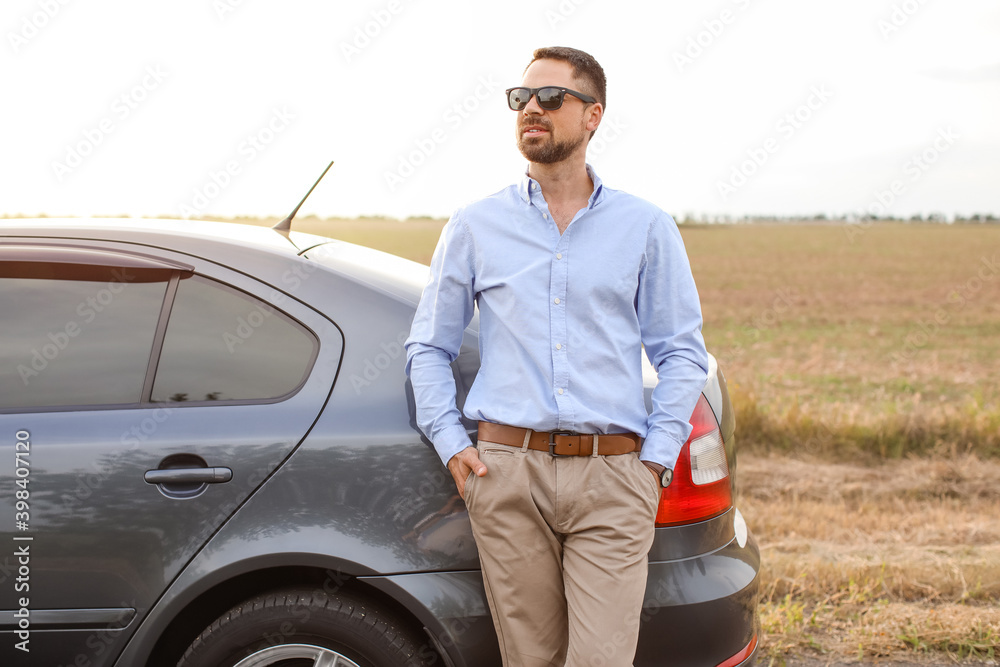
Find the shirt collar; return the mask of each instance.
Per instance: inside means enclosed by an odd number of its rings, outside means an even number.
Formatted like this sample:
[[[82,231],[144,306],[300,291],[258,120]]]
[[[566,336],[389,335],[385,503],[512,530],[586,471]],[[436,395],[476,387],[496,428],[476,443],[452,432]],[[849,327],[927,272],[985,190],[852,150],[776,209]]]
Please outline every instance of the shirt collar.
[[[586,165],[587,172],[594,184],[594,188],[588,203],[588,208],[593,208],[604,200],[603,184],[601,180],[596,174],[590,164]],[[523,201],[530,205],[532,193],[536,193],[540,191],[540,185],[528,175],[527,168],[523,177],[518,186],[518,192]]]

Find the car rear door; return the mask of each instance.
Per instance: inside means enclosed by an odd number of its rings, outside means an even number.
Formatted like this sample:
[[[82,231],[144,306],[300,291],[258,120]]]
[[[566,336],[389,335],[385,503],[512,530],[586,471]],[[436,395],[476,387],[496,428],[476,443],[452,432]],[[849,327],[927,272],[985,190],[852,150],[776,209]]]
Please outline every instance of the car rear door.
[[[172,579],[208,539],[305,437],[327,400],[339,366],[344,339],[333,323],[284,292],[207,260],[153,248],[111,242],[26,239],[0,243],[0,585],[0,665],[108,665]]]

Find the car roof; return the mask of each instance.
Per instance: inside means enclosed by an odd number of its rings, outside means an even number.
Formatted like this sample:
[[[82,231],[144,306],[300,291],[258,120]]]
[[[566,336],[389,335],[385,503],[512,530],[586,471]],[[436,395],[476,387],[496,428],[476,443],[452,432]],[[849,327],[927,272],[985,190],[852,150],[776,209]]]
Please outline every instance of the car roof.
[[[2,220],[0,228],[5,235],[25,233],[32,234],[126,241],[150,240],[158,236],[199,240],[210,243],[214,241],[280,252],[297,254],[304,248],[330,240],[318,236],[296,232],[287,235],[269,228],[239,223],[153,218],[14,218]]]
[[[427,266],[373,249],[321,236],[294,231],[282,232],[267,227],[231,222],[153,218],[15,218],[0,221],[0,239],[20,236],[36,238],[45,237],[113,241],[160,247],[223,263],[232,267],[261,268],[260,255],[295,257],[301,255],[318,260],[324,267],[354,281],[365,283],[381,292],[415,305],[426,279]],[[306,253],[315,249],[314,256]]]

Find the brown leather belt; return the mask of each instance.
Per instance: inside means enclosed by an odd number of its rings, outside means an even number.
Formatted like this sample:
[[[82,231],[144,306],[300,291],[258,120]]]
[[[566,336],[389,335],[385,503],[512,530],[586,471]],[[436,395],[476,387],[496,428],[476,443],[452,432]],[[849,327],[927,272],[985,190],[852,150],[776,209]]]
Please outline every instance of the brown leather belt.
[[[527,448],[550,453],[554,456],[589,456],[593,454],[593,435],[561,431],[544,432],[540,431],[531,431]],[[478,427],[478,437],[480,441],[491,442],[518,447],[523,447],[525,435],[529,429],[481,421]],[[631,433],[620,434],[598,435],[598,455],[619,455],[639,450],[639,435]]]

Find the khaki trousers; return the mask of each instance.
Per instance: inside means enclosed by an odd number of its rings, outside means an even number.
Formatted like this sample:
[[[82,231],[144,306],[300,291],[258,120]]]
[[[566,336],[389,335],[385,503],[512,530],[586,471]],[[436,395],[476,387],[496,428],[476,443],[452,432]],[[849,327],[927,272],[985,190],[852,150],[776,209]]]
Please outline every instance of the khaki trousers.
[[[654,536],[654,522],[661,491],[657,478],[640,462],[637,453],[608,456],[553,457],[544,452],[480,441],[477,449],[489,472],[483,477],[469,476],[464,493],[481,561],[485,587],[505,667],[623,667],[632,666],[647,575],[647,555]]]

